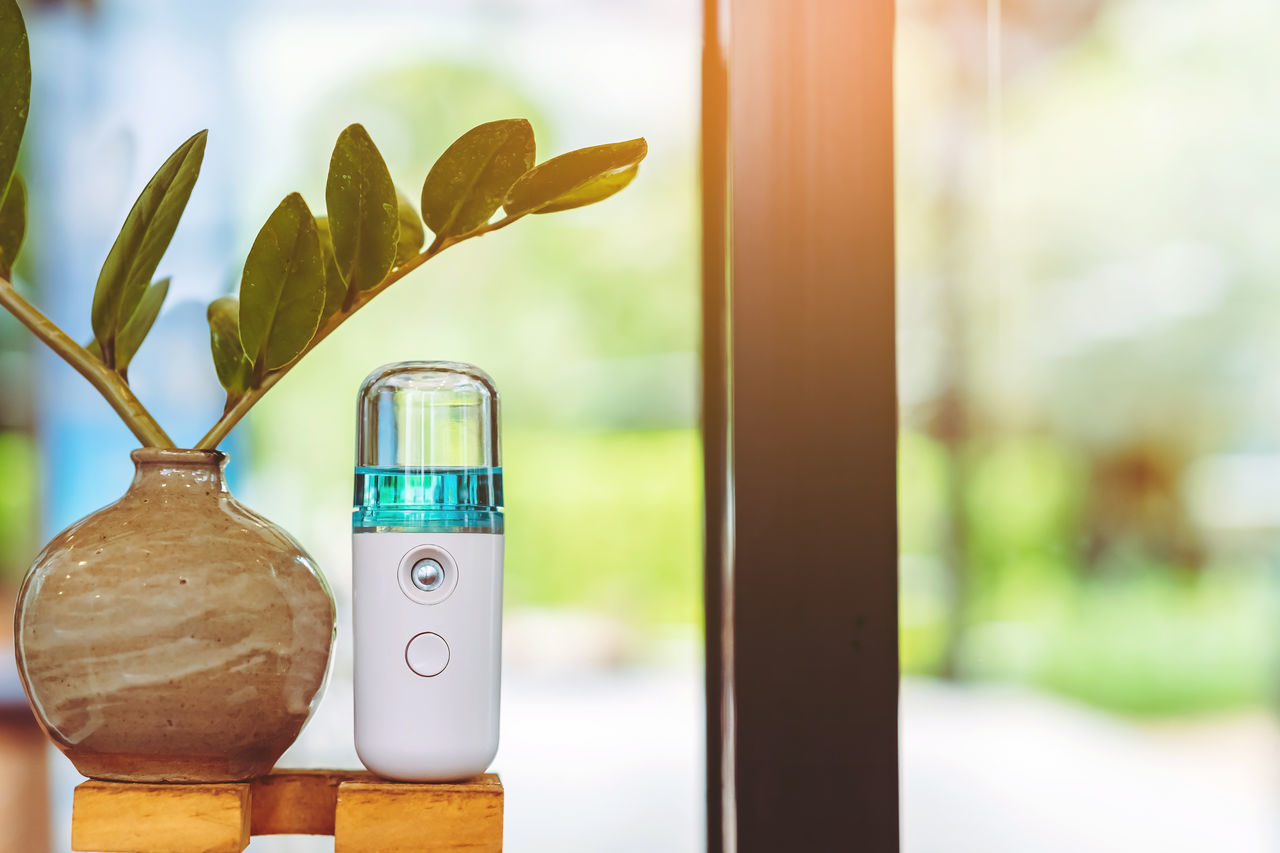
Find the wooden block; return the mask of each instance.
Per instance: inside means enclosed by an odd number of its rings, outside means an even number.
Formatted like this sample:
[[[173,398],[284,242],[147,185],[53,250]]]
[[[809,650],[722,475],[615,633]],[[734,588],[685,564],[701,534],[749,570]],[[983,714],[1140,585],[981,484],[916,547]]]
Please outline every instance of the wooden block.
[[[495,853],[502,850],[503,818],[503,788],[497,774],[486,774],[472,780],[458,783],[420,784],[388,782],[371,777],[339,783],[335,822],[335,853],[350,853],[420,851],[468,851],[472,853]]]
[[[73,800],[72,850],[108,853],[239,853],[248,845],[250,834],[250,784],[244,783],[179,785],[89,781],[76,787]]]
[[[371,775],[363,771],[307,770],[277,770],[252,782],[252,808],[251,835],[295,834],[316,835],[333,835],[339,784],[346,781],[370,779]]]
[[[280,770],[250,783],[206,784],[156,784],[89,781],[75,788],[71,848],[104,853],[169,853],[244,851],[251,835],[288,834],[335,835],[335,853],[367,853],[371,851],[501,851],[502,845],[504,793],[499,777],[492,773],[461,783],[419,784],[386,782],[364,771]]]

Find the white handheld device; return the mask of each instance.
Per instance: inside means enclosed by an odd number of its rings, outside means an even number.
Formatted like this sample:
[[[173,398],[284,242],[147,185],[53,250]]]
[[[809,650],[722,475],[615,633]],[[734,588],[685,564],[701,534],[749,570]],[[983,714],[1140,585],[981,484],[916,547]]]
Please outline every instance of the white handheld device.
[[[504,525],[499,435],[499,399],[491,377],[471,365],[449,362],[406,362],[380,367],[363,382],[358,395],[353,544],[355,746],[367,769],[384,778],[411,781],[455,781],[485,772],[498,747]]]

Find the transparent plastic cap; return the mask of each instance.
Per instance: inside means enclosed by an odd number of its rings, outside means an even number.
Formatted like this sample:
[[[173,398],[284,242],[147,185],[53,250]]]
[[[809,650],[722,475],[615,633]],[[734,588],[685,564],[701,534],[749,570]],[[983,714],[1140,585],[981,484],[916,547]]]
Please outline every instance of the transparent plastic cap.
[[[382,366],[371,374],[360,387],[357,408],[357,466],[414,469],[454,467],[500,467],[498,395],[492,379],[476,366],[455,362],[405,362]]]
[[[357,401],[355,529],[455,531],[462,530],[501,531],[502,498],[498,395],[492,379],[481,369],[464,363],[421,361],[385,365],[368,376],[360,388]]]

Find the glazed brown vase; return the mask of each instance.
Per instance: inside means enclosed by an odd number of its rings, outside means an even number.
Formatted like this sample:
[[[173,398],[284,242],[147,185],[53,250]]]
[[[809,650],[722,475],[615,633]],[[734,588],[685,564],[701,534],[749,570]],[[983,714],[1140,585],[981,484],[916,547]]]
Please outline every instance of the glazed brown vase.
[[[238,502],[228,491],[222,474],[227,457],[215,451],[141,449],[133,452],[136,476],[124,497],[68,527],[45,547],[24,579],[16,604],[15,639],[18,669],[34,712],[46,733],[84,775],[100,779],[186,782],[243,780],[267,773],[298,735],[317,702],[325,680],[335,628],[333,594],[313,561],[288,534]]]

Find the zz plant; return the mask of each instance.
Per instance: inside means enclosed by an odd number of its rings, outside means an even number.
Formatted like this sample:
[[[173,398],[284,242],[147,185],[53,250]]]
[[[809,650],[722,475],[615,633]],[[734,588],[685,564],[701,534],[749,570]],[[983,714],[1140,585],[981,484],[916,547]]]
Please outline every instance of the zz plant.
[[[245,262],[238,294],[215,299],[207,308],[214,367],[227,396],[223,414],[195,447],[213,450],[248,411],[307,353],[373,298],[451,245],[506,227],[525,216],[567,210],[605,199],[629,185],[648,149],[644,138],[575,150],[535,165],[535,134],[526,119],[487,122],[465,133],[442,154],[425,179],[418,209],[395,188],[386,163],[363,126],[354,123],[340,134],[331,157],[325,193],[326,215],[315,216],[300,193],[289,193],[272,212],[255,239]],[[29,108],[31,75],[26,28],[15,0],[0,0],[0,303],[83,376],[103,395],[143,445],[173,449],[174,443],[131,391],[127,369],[158,315],[168,291],[169,279],[153,280],[196,182],[205,150],[207,131],[197,133],[177,148],[141,191],[101,269],[91,307],[92,341],[82,346],[16,292],[11,271],[25,234],[26,188],[14,170]]]

